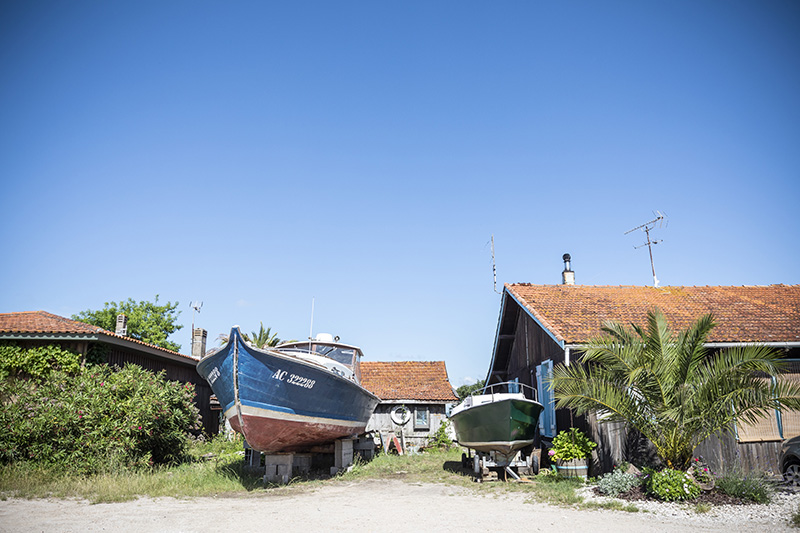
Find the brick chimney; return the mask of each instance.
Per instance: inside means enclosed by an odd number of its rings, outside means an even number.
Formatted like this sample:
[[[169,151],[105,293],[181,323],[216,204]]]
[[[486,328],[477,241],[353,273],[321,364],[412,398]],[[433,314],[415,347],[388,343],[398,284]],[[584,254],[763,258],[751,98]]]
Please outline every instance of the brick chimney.
[[[123,314],[119,314],[116,319],[115,334],[119,336],[127,336],[127,317]]]
[[[197,328],[193,330],[192,341],[192,350],[191,352],[192,356],[198,359],[202,358],[205,354],[207,337],[207,331],[201,328]]]

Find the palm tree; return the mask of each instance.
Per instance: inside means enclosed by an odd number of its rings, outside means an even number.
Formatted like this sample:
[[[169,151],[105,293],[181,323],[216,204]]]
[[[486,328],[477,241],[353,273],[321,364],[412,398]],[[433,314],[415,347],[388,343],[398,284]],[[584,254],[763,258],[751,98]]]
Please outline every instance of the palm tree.
[[[580,415],[596,409],[612,420],[624,421],[652,442],[658,455],[667,467],[685,470],[689,465],[694,449],[710,435],[733,431],[734,421],[754,422],[776,409],[800,409],[800,386],[778,378],[784,365],[778,352],[764,346],[752,345],[713,352],[705,347],[708,334],[715,324],[712,315],[705,315],[684,331],[675,334],[670,330],[667,320],[658,309],[647,314],[647,330],[633,324],[631,330],[615,322],[604,323],[602,335],[588,341],[579,364],[561,365],[554,369],[550,385],[555,392],[556,406],[573,408]]]
[[[272,333],[269,327],[265,330],[262,321],[260,324],[260,329],[257,333],[253,331],[249,337],[246,333],[244,336],[245,340],[257,348],[262,349],[276,346],[282,342],[275,333]]]
[[[242,335],[245,341],[259,349],[276,346],[284,341],[278,338],[276,334],[271,332],[271,328],[263,328],[263,322],[261,322],[259,332],[253,332],[249,335],[245,333]],[[228,342],[229,336],[225,334],[220,334],[218,338],[220,345],[224,345]]]

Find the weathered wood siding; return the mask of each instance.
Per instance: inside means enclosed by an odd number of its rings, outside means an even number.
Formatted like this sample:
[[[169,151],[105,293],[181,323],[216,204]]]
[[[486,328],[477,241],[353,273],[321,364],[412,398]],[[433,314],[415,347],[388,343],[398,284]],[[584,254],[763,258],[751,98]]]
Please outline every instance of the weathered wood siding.
[[[395,403],[382,402],[376,408],[367,425],[367,431],[376,431],[384,434],[393,433],[399,438],[402,431],[407,446],[421,447],[427,445],[429,439],[438,429],[442,421],[447,420],[445,404],[441,403],[405,403],[399,402]],[[411,419],[403,426],[396,424],[391,418],[391,410],[398,405],[405,405],[412,413]],[[414,412],[415,408],[428,408],[429,428],[415,428]]]
[[[716,474],[721,475],[732,472],[749,472],[778,474],[781,441],[759,442],[738,442],[732,434],[720,437],[714,436],[707,439],[696,448],[693,456],[702,458]],[[610,471],[613,467],[624,461],[639,465],[657,465],[658,461],[654,446],[636,432],[629,431],[623,422],[603,422],[598,424],[595,418],[591,424],[590,434],[599,445],[594,455],[596,471],[593,475]]]
[[[552,360],[554,365],[564,362],[564,350],[526,313],[520,313],[517,319],[516,330],[513,343],[511,346],[505,380],[512,380],[516,379],[535,388],[536,384],[536,375],[535,368],[547,359]]]

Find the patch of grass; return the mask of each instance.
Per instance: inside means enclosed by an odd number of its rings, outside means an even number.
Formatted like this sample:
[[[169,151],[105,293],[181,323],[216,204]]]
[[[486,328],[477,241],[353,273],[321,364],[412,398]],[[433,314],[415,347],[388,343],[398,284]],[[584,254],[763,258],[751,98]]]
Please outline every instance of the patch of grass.
[[[628,503],[616,499],[605,502],[587,502],[581,506],[591,509],[595,509],[612,510],[636,513],[641,511],[636,505]]]
[[[406,481],[435,483],[444,482],[464,484],[471,483],[471,477],[461,472],[461,452],[458,448],[447,450],[433,450],[417,455],[392,455],[380,454],[369,462],[357,461],[351,470],[338,477],[343,480],[352,481],[366,479],[398,479]]]
[[[694,508],[696,514],[703,514],[708,512],[711,511],[712,507],[710,504],[706,503],[697,503]]]
[[[61,498],[80,498],[96,503],[127,501],[144,495],[154,497],[177,497],[212,496],[248,492],[262,488],[261,477],[247,473],[241,464],[222,462],[185,463],[172,468],[154,469],[150,471],[124,471],[83,476],[65,474],[46,467],[18,464],[0,467],[0,493],[5,497],[28,498],[56,497]]]
[[[796,528],[800,528],[800,510],[796,511],[795,511],[789,521],[791,526]]]
[[[68,472],[59,467],[21,462],[0,466],[0,496],[19,498],[41,498],[48,497],[85,499],[94,503],[126,501],[142,496],[160,497],[164,496],[179,497],[210,496],[243,493],[263,489],[261,477],[248,471],[244,465],[241,446],[206,443],[199,443],[192,452],[195,459],[173,467],[160,467],[144,470],[132,470],[121,468],[91,475],[82,475]],[[198,459],[209,453],[208,449],[215,446],[218,453],[208,460]]]
[[[582,504],[585,499],[575,491],[583,485],[583,481],[577,478],[566,478],[551,475],[545,476],[540,475],[536,477],[536,481],[530,485],[531,498],[524,503],[534,503],[543,502],[557,505],[568,506]]]
[[[95,503],[127,501],[143,496],[180,498],[210,496],[285,495],[331,483],[394,479],[412,483],[443,483],[462,487],[480,495],[498,495],[511,492],[522,493],[527,503],[544,502],[559,505],[579,505],[584,499],[575,493],[583,484],[581,480],[545,474],[531,477],[524,483],[494,481],[475,484],[470,471],[461,468],[461,449],[435,450],[414,456],[379,455],[369,462],[357,461],[350,471],[329,479],[293,478],[287,486],[263,485],[261,473],[245,466],[241,442],[225,442],[216,440],[208,442],[194,442],[190,450],[191,460],[176,466],[133,471],[124,469],[83,476],[50,467],[22,463],[0,466],[0,498],[80,498]]]

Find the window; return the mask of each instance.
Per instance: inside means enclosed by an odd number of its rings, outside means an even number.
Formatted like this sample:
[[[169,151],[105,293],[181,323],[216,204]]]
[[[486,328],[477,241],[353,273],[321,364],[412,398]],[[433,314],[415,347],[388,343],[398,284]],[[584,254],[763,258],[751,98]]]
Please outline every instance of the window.
[[[429,415],[428,408],[424,407],[419,407],[415,409],[414,429],[429,429]]]

